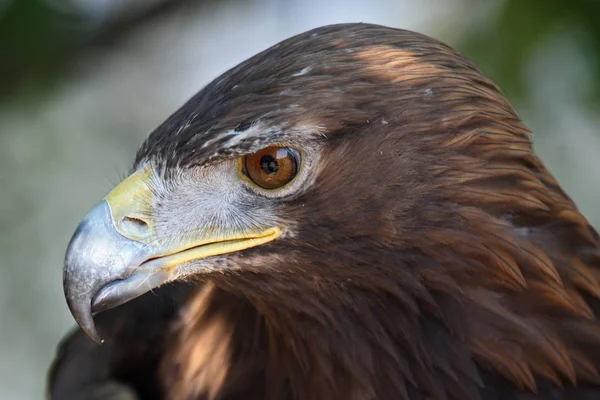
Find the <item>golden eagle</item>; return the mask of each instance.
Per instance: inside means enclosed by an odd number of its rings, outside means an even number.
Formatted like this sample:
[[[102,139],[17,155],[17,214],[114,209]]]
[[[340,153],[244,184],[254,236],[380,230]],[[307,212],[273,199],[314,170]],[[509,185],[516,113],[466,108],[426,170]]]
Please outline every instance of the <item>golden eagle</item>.
[[[498,88],[471,63],[448,46],[418,33],[367,24],[342,24],[318,28],[283,41],[236,66],[209,84],[151,133],[138,152],[131,174],[92,209],[77,229],[66,252],[63,287],[70,310],[81,328],[64,340],[50,374],[51,399],[105,398],[110,399],[425,400],[600,399],[600,241],[597,233],[533,152],[530,134]]]

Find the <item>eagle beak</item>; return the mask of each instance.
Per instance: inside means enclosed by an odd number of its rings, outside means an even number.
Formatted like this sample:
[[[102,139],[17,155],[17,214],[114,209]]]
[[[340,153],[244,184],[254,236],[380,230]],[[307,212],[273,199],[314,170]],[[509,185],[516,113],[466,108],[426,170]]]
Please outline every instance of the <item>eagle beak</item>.
[[[274,227],[258,232],[250,230],[245,232],[221,232],[217,235],[206,232],[195,232],[194,227],[184,225],[190,221],[182,221],[182,238],[160,238],[156,233],[156,216],[153,211],[152,169],[148,167],[136,172],[122,182],[85,216],[77,228],[67,248],[63,273],[63,286],[68,306],[77,323],[88,336],[98,343],[102,342],[92,317],[97,313],[123,304],[155,288],[179,278],[178,266],[194,260],[233,252],[260,245],[280,237],[281,229]]]

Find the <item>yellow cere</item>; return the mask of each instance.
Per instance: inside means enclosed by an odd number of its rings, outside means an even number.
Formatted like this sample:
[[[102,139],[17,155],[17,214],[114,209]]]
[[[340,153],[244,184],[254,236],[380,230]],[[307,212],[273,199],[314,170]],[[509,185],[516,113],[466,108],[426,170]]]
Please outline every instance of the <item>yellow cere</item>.
[[[130,239],[143,242],[150,237],[154,232],[153,225],[150,218],[151,214],[152,197],[151,182],[153,171],[151,167],[148,166],[135,172],[125,179],[112,190],[105,198],[109,206],[114,224],[117,230],[124,236]],[[143,229],[135,229],[136,225],[143,226]],[[126,228],[122,225],[125,223],[128,225]]]

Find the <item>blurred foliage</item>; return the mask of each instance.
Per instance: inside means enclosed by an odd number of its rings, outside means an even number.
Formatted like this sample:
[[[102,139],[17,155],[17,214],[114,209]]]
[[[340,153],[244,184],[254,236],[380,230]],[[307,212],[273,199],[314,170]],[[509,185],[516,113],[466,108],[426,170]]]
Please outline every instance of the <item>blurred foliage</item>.
[[[113,44],[122,35],[141,25],[158,18],[162,18],[170,11],[190,2],[182,0],[128,0],[124,2],[107,0],[4,0],[0,0],[0,79],[0,102],[8,100],[13,92],[26,82],[34,82],[38,86],[55,83],[55,79],[65,75],[73,59],[90,49]],[[198,0],[194,3],[201,3],[207,1]]]
[[[600,94],[600,0],[504,0],[498,2],[498,6],[489,17],[484,19],[479,25],[465,35],[465,42],[457,46],[490,76],[512,98],[522,98],[527,96],[524,71],[525,65],[535,48],[551,35],[563,33],[574,30],[587,54],[588,62],[592,63],[594,85],[590,89],[591,98],[587,99],[599,105]],[[482,0],[473,0],[474,7]]]

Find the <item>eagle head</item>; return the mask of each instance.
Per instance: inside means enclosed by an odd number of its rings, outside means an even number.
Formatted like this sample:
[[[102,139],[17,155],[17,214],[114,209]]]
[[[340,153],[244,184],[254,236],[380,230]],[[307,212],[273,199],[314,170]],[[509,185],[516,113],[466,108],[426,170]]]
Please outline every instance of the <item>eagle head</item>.
[[[488,374],[502,377],[521,390],[535,390],[541,381],[559,385],[597,380],[599,330],[593,308],[600,293],[598,235],[533,152],[529,132],[500,91],[473,64],[442,43],[413,32],[366,24],[344,24],[318,28],[281,42],[229,70],[204,88],[150,134],[139,150],[131,174],[90,211],[76,231],[68,247],[64,271],[64,291],[75,320],[91,338],[100,341],[92,315],[120,305],[164,284],[183,281],[197,282],[201,306],[187,308],[198,319],[206,310],[206,287],[244,301],[259,322],[272,376],[280,374],[293,393],[314,393],[315,386],[336,398],[384,398],[391,393],[407,399],[413,389],[437,398],[476,398]],[[253,326],[236,326],[236,337],[252,336]],[[335,397],[346,390],[363,395]],[[339,382],[338,375],[352,380],[346,387]]]

